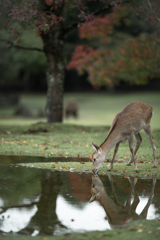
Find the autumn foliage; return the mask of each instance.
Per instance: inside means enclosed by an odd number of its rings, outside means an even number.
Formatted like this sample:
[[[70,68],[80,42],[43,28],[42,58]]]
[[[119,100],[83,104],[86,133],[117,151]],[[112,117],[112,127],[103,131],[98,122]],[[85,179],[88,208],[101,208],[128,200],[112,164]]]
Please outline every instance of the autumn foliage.
[[[122,21],[126,25],[130,24],[130,20],[128,17],[128,10],[124,7],[119,6],[115,8],[113,12],[103,17],[99,17],[85,24],[79,28],[79,34],[80,38],[89,40],[92,46],[86,45],[80,45],[76,47],[72,55],[72,57],[68,65],[67,64],[67,69],[75,69],[81,74],[87,71],[88,75],[88,79],[95,88],[103,85],[107,85],[114,86],[121,80],[129,82],[131,84],[145,84],[152,78],[160,76],[159,64],[160,54],[159,46],[160,40],[154,35],[142,34],[136,37],[128,36],[123,42],[123,44],[120,44],[114,48],[110,47],[112,43],[114,37],[115,27],[120,25]]]

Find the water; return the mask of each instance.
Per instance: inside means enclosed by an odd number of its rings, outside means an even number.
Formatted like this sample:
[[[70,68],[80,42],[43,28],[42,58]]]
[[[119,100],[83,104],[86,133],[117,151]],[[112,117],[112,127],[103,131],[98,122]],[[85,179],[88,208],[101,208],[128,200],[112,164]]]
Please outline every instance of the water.
[[[115,226],[131,220],[142,219],[148,219],[148,220],[160,218],[160,181],[158,180],[124,178],[110,175],[97,177],[89,173],[79,174],[71,172],[52,172],[51,170],[35,169],[14,165],[14,163],[27,162],[53,161],[54,160],[39,157],[0,156],[0,232],[4,234],[17,234],[34,236],[39,235],[58,235],[72,231],[85,232],[83,231],[107,230],[111,229]],[[60,161],[66,161],[66,158],[61,158]],[[73,161],[73,159],[68,159],[68,161]]]

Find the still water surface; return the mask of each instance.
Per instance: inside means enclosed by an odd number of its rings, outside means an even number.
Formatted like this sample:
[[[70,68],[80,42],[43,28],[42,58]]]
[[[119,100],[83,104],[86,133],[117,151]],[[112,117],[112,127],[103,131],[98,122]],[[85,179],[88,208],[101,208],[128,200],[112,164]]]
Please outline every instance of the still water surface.
[[[4,234],[6,233],[29,235],[33,236],[38,235],[57,235],[74,231],[82,232],[96,230],[107,230],[111,229],[115,226],[131,220],[142,219],[156,219],[160,218],[160,180],[124,178],[110,175],[98,177],[88,173],[81,174],[70,172],[52,172],[51,170],[35,169],[19,166],[15,163],[29,162],[56,161],[58,159],[48,159],[37,157],[0,156],[0,232]],[[62,158],[61,161],[66,161],[66,158]],[[73,161],[73,159],[68,159],[68,161]]]

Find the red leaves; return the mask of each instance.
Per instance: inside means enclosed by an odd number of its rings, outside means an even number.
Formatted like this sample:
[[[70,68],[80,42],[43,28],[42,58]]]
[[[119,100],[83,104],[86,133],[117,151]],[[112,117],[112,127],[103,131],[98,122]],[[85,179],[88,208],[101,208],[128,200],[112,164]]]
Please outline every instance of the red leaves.
[[[58,145],[56,144],[54,145],[52,146],[54,147],[58,147]]]
[[[45,0],[45,2],[47,6],[51,6],[53,4],[54,0]]]
[[[80,45],[76,47],[73,56],[72,54],[72,58],[71,60],[67,66],[66,68],[69,70],[70,69],[76,68],[79,72],[83,72],[85,69],[85,65],[88,60],[89,62],[90,57],[95,53],[95,50],[92,48],[86,45]]]
[[[122,79],[133,84],[147,84],[149,78],[158,77],[160,76],[159,59],[160,51],[157,50],[159,45],[159,40],[153,35],[148,36],[146,35],[141,35],[137,37],[130,37],[126,38],[123,45],[115,50],[111,50],[105,45],[112,41],[112,34],[116,25],[120,23],[121,19],[125,20],[125,21],[128,26],[129,20],[127,17],[127,13],[126,9],[122,7],[118,7],[112,13],[108,14],[104,17],[99,17],[92,20],[84,24],[79,28],[80,32],[80,37],[85,39],[94,40],[98,41],[100,47],[96,49],[91,48],[90,46],[82,45],[77,46],[73,54],[70,62],[67,67],[67,69],[75,68],[80,74],[86,71],[89,75],[88,78],[94,88],[97,88],[102,85],[106,85],[115,86],[115,79]],[[153,67],[155,70],[153,74]]]

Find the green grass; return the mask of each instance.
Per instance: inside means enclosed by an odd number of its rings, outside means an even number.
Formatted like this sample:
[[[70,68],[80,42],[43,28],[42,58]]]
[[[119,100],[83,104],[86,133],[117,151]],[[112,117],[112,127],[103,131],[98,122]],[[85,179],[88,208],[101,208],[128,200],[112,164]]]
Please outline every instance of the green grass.
[[[64,158],[72,157],[83,158],[81,157],[89,158],[93,151],[93,149],[91,145],[92,141],[99,145],[103,142],[108,132],[108,128],[104,127],[90,127],[73,125],[63,124],[39,124],[35,125],[22,127],[11,127],[1,128],[0,143],[0,154],[39,156],[42,156],[47,158],[54,157],[66,157]],[[138,164],[139,170],[138,177],[151,177],[155,173],[159,179],[159,165],[157,169],[153,169],[153,155],[151,146],[150,142],[148,138],[144,132],[142,132],[142,136],[143,140],[138,152],[136,156],[138,161],[144,161]],[[134,167],[126,167],[126,163],[130,158],[129,154],[130,154],[128,143],[127,141],[120,145],[119,150],[117,154],[116,159],[119,163],[114,164],[113,174],[126,175],[130,175],[135,176],[134,171]],[[157,162],[160,162],[160,131],[156,129],[153,133],[154,140],[157,147],[156,152]],[[75,166],[68,165],[64,170],[72,168],[76,168],[77,171],[85,171],[86,167],[91,172],[91,163],[87,163],[90,165],[84,164],[79,164],[79,167]],[[100,174],[106,174],[108,166],[107,167],[105,163],[100,170]],[[106,159],[111,159],[113,154],[113,148],[108,155]]]
[[[64,118],[64,123],[80,125],[91,126],[97,125],[98,126],[110,126],[116,113],[118,113],[124,106],[133,101],[139,100],[147,103],[153,107],[154,113],[152,118],[151,125],[152,129],[159,129],[160,111],[160,97],[158,92],[140,92],[136,93],[114,94],[110,94],[106,92],[98,93],[83,93],[65,94],[64,99],[64,106],[69,98],[73,98],[77,101],[79,109],[79,118],[75,119],[71,118],[67,119]],[[29,125],[35,123],[39,121],[45,122],[47,120],[44,118],[22,118],[13,116],[14,108],[9,107],[4,109],[0,109],[0,125]],[[46,97],[45,95],[35,95],[29,94],[31,95],[21,95],[20,102],[30,107],[34,114],[36,115],[36,111],[39,109],[45,109]]]
[[[64,124],[43,124],[45,123],[31,125],[30,123],[36,123],[38,119],[23,119],[12,117],[12,119],[8,113],[0,119],[0,153],[5,154],[38,156],[51,157],[57,157],[61,156],[66,157],[77,157],[79,158],[84,157],[89,158],[93,151],[91,144],[93,142],[99,145],[103,142],[107,135],[109,128],[116,113],[120,111],[126,104],[135,100],[140,100],[146,102],[154,108],[154,114],[151,123],[153,131],[153,135],[157,149],[156,151],[157,161],[159,161],[160,155],[160,131],[158,130],[160,117],[160,100],[159,93],[141,93],[118,94],[96,93],[97,94],[90,93],[66,94],[64,100],[65,104],[67,100],[74,97],[78,103],[79,109],[79,118],[76,120],[71,118],[68,120],[64,119]],[[142,135],[143,141],[136,156],[138,161],[144,160],[145,164],[138,164],[143,166],[142,169],[153,164],[152,149],[149,140],[144,132],[142,130]],[[121,159],[125,162],[118,165],[114,164],[114,170],[122,168],[120,171],[116,171],[117,174],[123,174],[123,169],[129,174],[131,174],[130,169],[134,173],[134,168],[133,166],[126,169],[126,157],[129,160],[128,154],[130,153],[127,141],[126,143],[121,144],[117,155],[117,160]],[[45,95],[22,95],[21,102],[35,110],[45,106]],[[106,158],[111,159],[113,153],[113,149]],[[151,175],[141,172],[143,176],[145,175]],[[0,112],[1,115],[4,110],[2,109]],[[92,126],[97,124],[97,127]],[[151,172],[152,175],[153,170]]]

